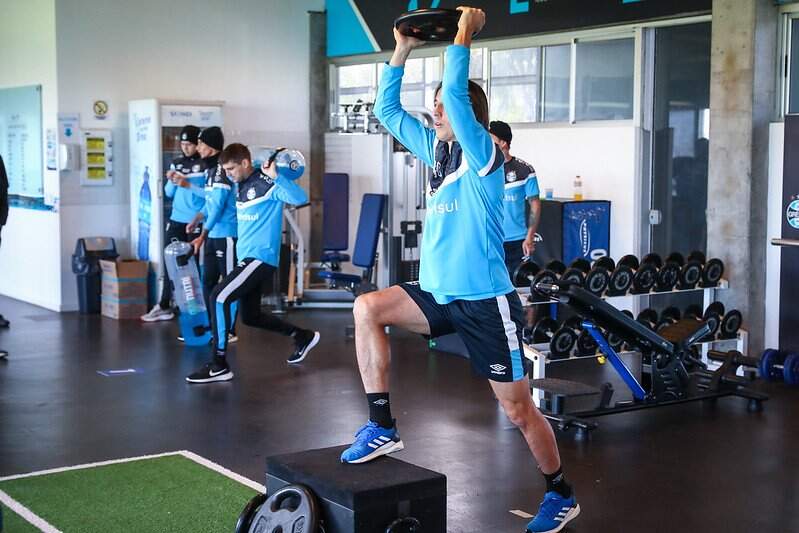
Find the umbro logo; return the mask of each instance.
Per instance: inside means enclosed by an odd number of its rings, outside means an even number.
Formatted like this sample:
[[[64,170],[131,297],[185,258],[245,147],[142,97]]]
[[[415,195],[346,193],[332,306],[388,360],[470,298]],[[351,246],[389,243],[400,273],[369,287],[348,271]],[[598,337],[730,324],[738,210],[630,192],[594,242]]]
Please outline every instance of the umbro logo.
[[[493,374],[503,374],[506,372],[504,372],[507,368],[506,366],[499,364],[492,364],[494,365],[490,365]]]
[[[217,258],[223,258],[224,256],[224,251],[222,250],[216,250],[215,253]]]
[[[382,406],[388,404],[388,400],[384,399],[379,399],[373,402],[374,405]]]

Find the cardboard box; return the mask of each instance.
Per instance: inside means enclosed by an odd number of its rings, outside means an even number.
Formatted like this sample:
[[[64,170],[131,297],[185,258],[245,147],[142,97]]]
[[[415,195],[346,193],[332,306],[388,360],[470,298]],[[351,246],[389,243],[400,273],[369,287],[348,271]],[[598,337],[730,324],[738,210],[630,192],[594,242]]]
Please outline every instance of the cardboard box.
[[[144,261],[130,260],[119,260],[115,261],[99,260],[102,273],[101,298],[101,314],[114,319],[133,319],[139,317],[147,312],[148,286],[147,282],[149,263]]]

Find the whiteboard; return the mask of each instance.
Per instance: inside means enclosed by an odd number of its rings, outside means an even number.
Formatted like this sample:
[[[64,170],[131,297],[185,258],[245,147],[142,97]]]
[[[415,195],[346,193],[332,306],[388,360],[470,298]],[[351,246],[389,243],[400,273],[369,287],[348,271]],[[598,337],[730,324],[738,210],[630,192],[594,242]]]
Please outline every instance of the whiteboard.
[[[7,171],[9,182],[8,194],[31,198],[43,198],[43,151],[41,85],[0,89],[0,151]]]

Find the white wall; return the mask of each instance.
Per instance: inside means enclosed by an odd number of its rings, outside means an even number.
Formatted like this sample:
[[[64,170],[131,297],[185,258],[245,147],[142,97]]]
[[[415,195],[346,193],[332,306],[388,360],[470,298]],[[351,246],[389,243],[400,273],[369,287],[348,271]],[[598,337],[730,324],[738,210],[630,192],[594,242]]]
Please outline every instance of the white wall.
[[[765,344],[767,348],[779,348],[780,285],[781,271],[781,248],[770,244],[771,238],[780,237],[782,233],[782,215],[783,173],[784,143],[784,123],[772,123],[769,128],[769,146],[767,228],[766,261]]]
[[[249,144],[288,145],[309,153],[308,10],[324,10],[324,0],[240,0],[232,3],[209,0],[138,1],[106,0],[58,0],[56,8],[58,53],[59,112],[80,113],[82,128],[113,128],[116,181],[112,187],[80,187],[76,173],[61,176],[63,305],[68,309],[76,308],[75,282],[68,265],[76,237],[103,234],[122,240],[122,252],[128,254],[129,222],[127,104],[132,99],[225,100],[224,115],[226,142],[240,141]],[[91,104],[98,98],[109,103],[109,116],[105,121],[95,120]]]
[[[511,153],[533,165],[537,173],[542,199],[546,188],[553,188],[555,197],[571,197],[573,193],[573,183],[576,175],[581,175],[585,199],[609,200],[611,204],[611,231],[610,256],[616,259],[624,255],[638,253],[635,231],[638,222],[636,218],[636,205],[639,201],[636,183],[636,127],[615,125],[605,126],[581,126],[514,128]]]
[[[48,128],[55,128],[58,99],[56,65],[55,0],[5,0],[2,5],[2,15],[0,19],[0,87],[9,87],[42,84],[43,132]],[[60,309],[61,281],[59,272],[60,234],[59,214],[55,212],[11,208],[7,225],[2,230],[2,243],[0,250],[0,293],[54,310]],[[52,190],[51,184],[57,183],[57,172],[44,170],[46,190]],[[47,167],[43,155],[43,169]]]

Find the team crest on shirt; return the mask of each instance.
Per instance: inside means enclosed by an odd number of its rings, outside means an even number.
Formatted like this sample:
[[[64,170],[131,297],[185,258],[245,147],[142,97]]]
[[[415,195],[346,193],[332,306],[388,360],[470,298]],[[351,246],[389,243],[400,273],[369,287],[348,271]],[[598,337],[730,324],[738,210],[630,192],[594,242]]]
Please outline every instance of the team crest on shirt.
[[[510,171],[506,173],[506,181],[509,182],[514,182],[517,180],[517,176],[515,171]]]
[[[255,198],[256,194],[255,188],[251,187],[252,188],[249,188],[246,194],[248,200],[252,200]]]
[[[200,164],[196,164],[192,166],[192,172],[195,173],[200,172],[201,170],[201,166]]]

